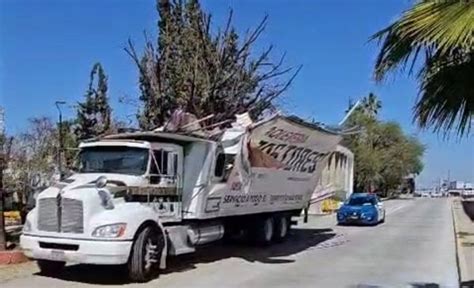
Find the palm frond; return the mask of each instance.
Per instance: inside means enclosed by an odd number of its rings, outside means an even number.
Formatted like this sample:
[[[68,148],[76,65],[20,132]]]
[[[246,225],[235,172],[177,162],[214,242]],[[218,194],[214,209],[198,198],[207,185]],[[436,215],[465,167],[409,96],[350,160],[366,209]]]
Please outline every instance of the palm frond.
[[[461,136],[470,130],[472,118],[474,111],[474,82],[472,78],[474,74],[474,0],[421,0],[403,14],[400,19],[386,28],[373,35],[371,40],[378,40],[381,44],[381,49],[376,60],[374,72],[376,81],[381,82],[387,74],[398,69],[405,69],[410,63],[410,75],[416,63],[423,64],[418,74],[419,85],[419,98],[414,108],[414,114],[415,120],[421,128],[433,127],[436,132],[442,131],[446,132],[454,128]],[[417,61],[418,56],[422,56],[424,62]]]
[[[389,71],[399,68],[405,68],[406,64],[411,62],[412,67],[416,60],[419,52],[422,50],[429,50],[438,52],[442,54],[449,53],[455,49],[471,50],[473,46],[474,20],[474,1],[470,0],[454,0],[436,1],[432,0],[430,1],[420,1],[402,15],[400,19],[386,28],[378,32],[371,37],[371,40],[377,40],[382,43],[381,49],[376,61],[375,70],[375,76],[377,81],[381,81]]]
[[[435,131],[448,131],[454,128],[460,136],[467,133],[471,130],[471,125],[474,113],[474,53],[472,52],[468,55],[457,55],[458,53],[440,59],[435,57],[436,60],[427,63],[425,68],[420,73],[419,78],[421,79],[420,96],[414,108],[414,116],[420,127],[433,127]]]

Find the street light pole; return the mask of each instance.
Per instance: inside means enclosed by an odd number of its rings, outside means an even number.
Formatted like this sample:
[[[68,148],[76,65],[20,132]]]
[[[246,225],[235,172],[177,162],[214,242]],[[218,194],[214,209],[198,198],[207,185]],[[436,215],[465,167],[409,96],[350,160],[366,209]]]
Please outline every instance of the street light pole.
[[[58,160],[59,180],[62,180],[63,178],[62,160],[63,148],[63,136],[62,117],[62,112],[60,106],[66,104],[66,102],[64,101],[57,101],[56,100],[55,105],[59,113],[59,134],[58,132],[59,140],[58,138],[59,143]]]

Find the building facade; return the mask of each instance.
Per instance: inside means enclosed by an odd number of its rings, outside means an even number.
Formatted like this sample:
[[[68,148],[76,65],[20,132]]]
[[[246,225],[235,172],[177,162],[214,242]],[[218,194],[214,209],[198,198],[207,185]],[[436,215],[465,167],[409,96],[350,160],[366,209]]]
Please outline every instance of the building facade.
[[[344,200],[353,192],[354,170],[354,155],[349,149],[341,145],[338,145],[336,151],[332,153],[327,162],[326,166],[323,170],[320,178],[311,199],[311,205],[309,209],[309,214],[320,214],[322,210],[321,200],[334,196],[339,199]]]

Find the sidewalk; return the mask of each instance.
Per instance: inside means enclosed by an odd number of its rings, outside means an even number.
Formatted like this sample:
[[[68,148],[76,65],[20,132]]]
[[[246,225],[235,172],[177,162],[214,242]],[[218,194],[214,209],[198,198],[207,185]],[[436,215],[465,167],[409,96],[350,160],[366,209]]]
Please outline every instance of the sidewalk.
[[[464,211],[460,199],[454,199],[452,203],[452,207],[454,222],[456,239],[458,264],[461,287],[474,287],[474,224]]]

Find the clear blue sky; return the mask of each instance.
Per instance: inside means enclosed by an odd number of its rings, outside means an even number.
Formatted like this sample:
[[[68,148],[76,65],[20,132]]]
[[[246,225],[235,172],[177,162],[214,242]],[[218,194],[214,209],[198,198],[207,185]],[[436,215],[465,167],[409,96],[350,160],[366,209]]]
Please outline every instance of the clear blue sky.
[[[269,15],[269,24],[256,49],[263,49],[266,45],[275,44],[277,53],[287,52],[288,65],[303,65],[303,69],[282,102],[284,110],[327,123],[336,123],[340,120],[347,105],[349,97],[356,99],[373,90],[383,101],[382,119],[399,121],[407,132],[417,135],[428,147],[424,158],[425,168],[418,182],[428,186],[439,177],[446,177],[449,168],[452,178],[474,181],[474,138],[459,140],[455,138],[446,141],[430,132],[419,131],[412,123],[411,108],[416,98],[416,82],[403,74],[382,85],[376,85],[372,80],[371,73],[377,49],[375,43],[367,43],[368,37],[394,19],[414,1],[406,0],[338,0],[295,0],[227,0],[203,1],[202,5],[213,14],[214,24],[222,25],[230,7],[234,9],[234,25],[242,32],[258,23],[265,14]],[[143,43],[143,30],[155,35],[157,18],[154,0],[61,0],[0,0],[0,103],[6,110],[7,132],[17,133],[26,128],[28,118],[43,115],[57,118],[54,100],[62,99],[73,105],[83,97],[88,81],[89,72],[94,62],[101,61],[109,76],[109,92],[115,116],[122,119],[132,118],[137,108],[118,103],[119,96],[127,95],[132,98],[138,95],[136,69],[122,49],[130,36],[138,45]],[[72,117],[74,113],[72,108],[65,108],[66,117]]]

